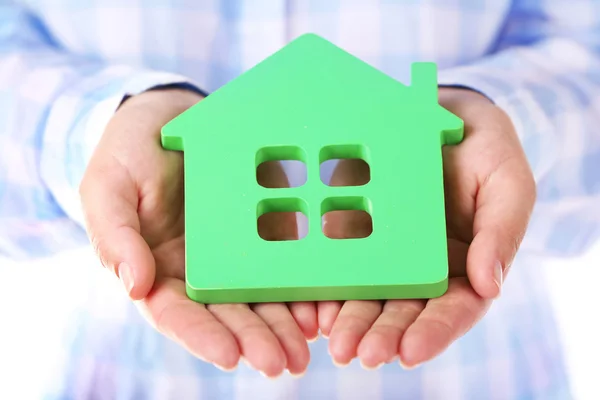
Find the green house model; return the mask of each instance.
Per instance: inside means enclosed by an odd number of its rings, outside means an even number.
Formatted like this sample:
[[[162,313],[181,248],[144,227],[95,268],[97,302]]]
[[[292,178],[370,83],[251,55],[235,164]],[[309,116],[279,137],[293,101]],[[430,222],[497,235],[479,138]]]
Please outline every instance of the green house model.
[[[174,119],[162,129],[162,143],[165,150],[184,151],[185,187],[186,283],[188,296],[199,303],[214,303],[411,298],[433,298],[446,293],[448,282],[448,266],[441,145],[459,143],[463,136],[463,122],[438,104],[437,68],[433,63],[414,63],[410,87],[404,85],[318,36],[308,33],[300,37]],[[322,232],[322,215],[333,210],[361,210],[370,213],[373,231],[367,238],[331,239]],[[302,212],[308,219],[308,234],[299,240],[267,241],[258,234],[257,219],[267,212]],[[334,187],[321,182],[320,167],[325,160],[360,157],[370,165],[370,180],[362,186]],[[296,160],[306,164],[307,180],[302,186],[289,188],[265,188],[257,182],[256,169],[263,161]]]

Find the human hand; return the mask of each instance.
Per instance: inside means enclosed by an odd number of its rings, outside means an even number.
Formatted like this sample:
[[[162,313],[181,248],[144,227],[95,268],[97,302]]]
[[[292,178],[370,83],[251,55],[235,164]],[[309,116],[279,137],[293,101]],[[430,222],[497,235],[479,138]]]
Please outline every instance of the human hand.
[[[487,311],[493,299],[500,295],[503,279],[511,265],[526,230],[536,197],[534,180],[514,127],[506,114],[482,95],[465,89],[444,88],[440,90],[439,103],[465,121],[465,136],[461,145],[444,147],[443,151],[450,278],[448,292],[439,298],[428,300],[410,300],[325,302],[317,304],[320,330],[330,337],[329,349],[335,363],[345,365],[357,356],[365,368],[375,368],[398,357],[402,365],[408,368],[414,367],[437,356],[481,319]],[[328,235],[334,237],[360,236],[370,229],[370,223],[360,212],[332,214],[327,222]],[[369,167],[355,160],[345,160],[339,164],[332,178],[332,185],[350,185],[363,183]]]
[[[277,376],[286,369],[293,374],[303,373],[310,359],[306,340],[317,337],[316,307],[314,303],[272,304],[248,305],[244,304],[202,305],[188,299],[185,292],[184,269],[184,237],[183,157],[182,153],[166,151],[161,147],[160,130],[163,125],[200,100],[200,96],[189,91],[170,89],[146,92],[128,99],[115,114],[108,125],[95,151],[80,187],[80,192],[89,236],[103,265],[119,277],[131,299],[135,300],[142,313],[155,328],[183,346],[196,356],[223,369],[234,369],[241,356],[253,367],[268,376]],[[260,221],[262,232],[277,238],[297,235],[294,215],[271,214]],[[287,180],[280,165],[271,163],[259,168],[258,179],[266,186],[286,186]],[[210,273],[210,264],[205,269]]]

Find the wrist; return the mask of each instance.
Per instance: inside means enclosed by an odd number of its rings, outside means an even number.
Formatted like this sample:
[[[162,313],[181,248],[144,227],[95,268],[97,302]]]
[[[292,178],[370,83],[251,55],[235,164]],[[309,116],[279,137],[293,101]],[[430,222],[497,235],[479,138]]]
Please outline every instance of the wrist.
[[[484,104],[494,104],[491,99],[480,92],[474,89],[468,87],[458,86],[455,87],[451,86],[441,86],[438,91],[439,97],[441,102],[450,98],[457,99],[455,100],[474,102]]]
[[[470,135],[474,132],[495,130],[499,129],[503,131],[505,137],[512,136],[517,136],[510,117],[506,111],[480,92],[464,87],[440,87],[439,92],[439,104],[462,119],[465,123],[465,127]]]
[[[160,88],[162,89],[149,90],[132,96],[126,99],[112,116],[106,128],[106,132],[114,130],[131,130],[141,137],[151,137],[153,141],[159,136],[161,127],[177,116],[202,100],[204,97],[196,92],[182,88]]]
[[[143,106],[144,107],[159,107],[184,111],[198,102],[202,100],[204,96],[198,92],[182,87],[165,87],[161,88],[154,88],[143,92],[125,99],[119,108]]]

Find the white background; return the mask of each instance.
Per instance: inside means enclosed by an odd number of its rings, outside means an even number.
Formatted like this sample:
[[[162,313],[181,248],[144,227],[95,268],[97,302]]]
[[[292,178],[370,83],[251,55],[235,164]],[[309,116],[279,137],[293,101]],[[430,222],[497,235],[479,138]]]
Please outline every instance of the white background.
[[[105,291],[104,299],[117,298],[123,293],[117,281],[102,269],[92,267],[96,260],[89,249],[62,254],[50,259],[20,265],[0,259],[0,399],[38,400],[40,387],[61,362],[59,341],[65,322],[77,305],[84,301],[90,286],[86,282],[93,278],[95,289]],[[600,337],[598,285],[600,281],[600,244],[592,252],[579,259],[549,261],[547,267],[549,281],[562,336],[566,349],[567,361],[577,400],[600,400],[600,385],[598,379],[600,356]],[[107,314],[118,302],[107,301],[105,305]]]

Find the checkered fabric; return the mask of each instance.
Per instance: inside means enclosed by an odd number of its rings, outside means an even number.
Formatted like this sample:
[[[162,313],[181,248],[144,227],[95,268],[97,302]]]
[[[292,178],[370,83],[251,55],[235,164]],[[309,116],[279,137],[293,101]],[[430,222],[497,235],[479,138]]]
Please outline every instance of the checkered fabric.
[[[311,365],[304,379],[285,378],[272,382],[242,367],[236,373],[223,373],[196,360],[156,333],[140,319],[132,305],[124,301],[122,317],[105,321],[94,307],[81,307],[81,315],[73,321],[73,337],[65,343],[65,368],[47,391],[50,399],[319,399],[569,399],[569,390],[550,304],[533,256],[537,253],[571,256],[585,250],[600,234],[600,2],[596,0],[247,0],[0,0],[0,254],[17,259],[36,257],[87,244],[76,190],[93,148],[121,98],[160,84],[187,82],[210,93],[304,32],[316,32],[399,80],[408,83],[411,62],[434,61],[440,66],[440,83],[470,87],[485,94],[508,112],[518,131],[538,183],[539,199],[529,233],[505,291],[488,316],[437,360],[409,372],[391,364],[377,371],[364,371],[354,364],[342,370],[331,365],[324,339],[314,344]]]

